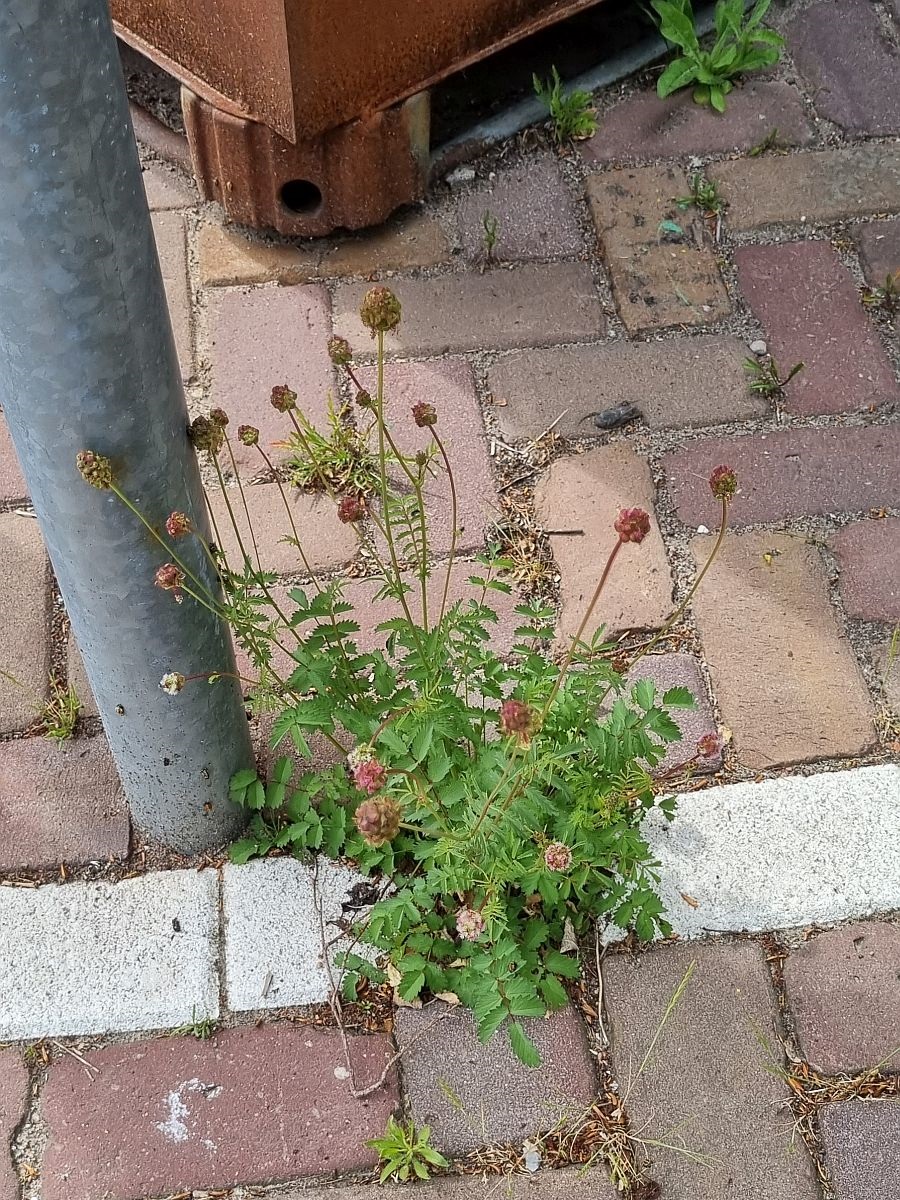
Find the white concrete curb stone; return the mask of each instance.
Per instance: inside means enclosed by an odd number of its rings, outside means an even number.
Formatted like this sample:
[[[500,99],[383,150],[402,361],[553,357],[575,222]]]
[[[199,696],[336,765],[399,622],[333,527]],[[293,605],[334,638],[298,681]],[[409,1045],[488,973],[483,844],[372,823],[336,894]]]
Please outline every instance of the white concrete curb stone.
[[[176,1027],[198,1019],[218,1017],[217,951],[218,933],[218,881],[216,871],[177,870],[157,873],[116,883],[80,883],[44,886],[36,889],[0,888],[0,1041],[63,1035],[134,1031]]]

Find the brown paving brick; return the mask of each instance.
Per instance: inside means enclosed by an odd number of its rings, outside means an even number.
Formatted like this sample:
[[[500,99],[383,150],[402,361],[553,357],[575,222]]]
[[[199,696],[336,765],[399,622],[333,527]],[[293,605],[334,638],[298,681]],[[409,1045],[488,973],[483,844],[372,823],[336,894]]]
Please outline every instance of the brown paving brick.
[[[27,489],[8,428],[0,412],[0,500],[11,500],[22,499],[27,496]]]
[[[747,355],[745,344],[736,337],[712,335],[687,339],[565,347],[524,351],[501,358],[489,369],[488,384],[496,400],[507,402],[493,409],[505,436],[513,438],[537,437],[565,411],[565,415],[554,427],[562,436],[583,437],[598,432],[586,415],[625,403],[636,404],[650,429],[721,423],[763,416],[768,410],[768,401],[748,390],[743,362]]]
[[[143,168],[143,181],[150,211],[159,211],[186,208],[196,204],[198,199],[194,186],[187,176],[161,163],[153,163]]]
[[[28,1092],[28,1074],[20,1055],[12,1049],[0,1049],[0,1200],[19,1200],[19,1187],[9,1148],[10,1141],[24,1116]]]
[[[852,1074],[878,1067],[900,1047],[900,926],[872,921],[825,931],[792,951],[784,964],[784,979],[802,1054],[816,1069],[829,1075]],[[897,1069],[893,1059],[887,1069]]]
[[[878,214],[900,207],[900,147],[889,144],[865,144],[846,148],[802,152],[791,155],[772,155],[713,164],[708,173],[722,184],[722,193],[729,203],[725,221],[734,231],[744,231],[774,223],[829,222],[846,218]]]
[[[900,1108],[895,1101],[887,1100],[856,1100],[824,1106],[820,1114],[820,1127],[825,1149],[825,1159],[837,1200],[895,1200],[900,1193]]]
[[[885,32],[874,7],[851,0],[829,0],[812,5],[786,27],[789,52],[812,93],[817,112],[852,134],[887,135],[900,133],[900,53]]]
[[[74,688],[81,705],[81,716],[86,717],[99,717],[99,712],[87,675],[82,658],[73,635],[70,630],[67,642],[67,683]]]
[[[501,1178],[491,1175],[444,1176],[415,1184],[416,1194],[428,1200],[620,1200],[621,1194],[607,1176],[601,1165],[587,1168],[582,1166],[553,1170],[546,1167],[533,1174],[516,1174]],[[290,1189],[279,1194],[285,1200],[373,1200],[373,1186],[369,1184],[352,1184],[334,1188]],[[377,1189],[377,1195],[389,1200],[409,1200],[409,1186],[387,1184]]]
[[[839,581],[841,596],[849,616],[866,620],[892,622],[900,622],[900,517],[851,523],[834,536],[833,543],[840,565]]]
[[[750,149],[761,141],[776,126],[781,144],[804,144],[812,138],[812,131],[804,112],[802,98],[795,87],[776,80],[747,81],[729,95],[725,114],[717,114],[710,108],[694,104],[690,89],[661,100],[654,91],[640,91],[613,107],[601,120],[596,135],[578,146],[588,163],[602,163],[638,157],[648,159],[696,154],[700,155]]]
[[[242,1183],[277,1181],[305,1175],[371,1167],[377,1158],[365,1140],[383,1133],[387,1118],[398,1102],[396,1077],[366,1100],[353,1100],[343,1075],[344,1058],[338,1033],[292,1025],[222,1031],[206,1043],[189,1038],[167,1038],[111,1046],[88,1054],[97,1071],[90,1075],[68,1055],[53,1065],[41,1102],[50,1133],[42,1174],[45,1200],[73,1200],[102,1195],[111,1200],[131,1200],[183,1190],[230,1187]],[[386,1036],[351,1036],[350,1048],[360,1085],[375,1081],[393,1051]]]
[[[228,488],[228,496],[244,549],[255,566],[256,560],[250,528],[255,536],[262,569],[284,574],[306,574],[303,559],[297,547],[282,539],[293,536],[289,517],[277,483],[244,486],[243,491],[250,514],[249,527],[239,489]],[[305,556],[314,571],[328,571],[345,565],[355,556],[359,542],[352,527],[339,521],[335,504],[329,497],[285,489]],[[211,493],[212,510],[226,556],[233,569],[241,571],[243,562],[237,534],[230,518],[222,491],[214,489]]]
[[[438,1010],[434,1004],[426,1010],[398,1009],[395,1033],[399,1048],[408,1047],[403,1057],[404,1087],[415,1123],[431,1126],[433,1144],[446,1154],[460,1155],[486,1144],[520,1143],[528,1137],[583,1114],[591,1105],[597,1084],[579,1016],[569,1007],[545,1019],[529,1019],[521,1022],[543,1057],[540,1068],[527,1068],[516,1059],[502,1029],[485,1046],[478,1042],[472,1013],[462,1009],[449,1010],[444,1020],[435,1023]]]
[[[403,318],[398,334],[386,337],[386,347],[392,351],[433,354],[482,348],[509,348],[597,338],[605,335],[605,322],[588,265],[579,263],[557,263],[442,276],[434,279],[392,279],[391,286],[403,304]],[[359,320],[358,309],[368,284],[340,284],[335,294],[335,332],[348,338],[357,350],[373,353],[373,341]]]
[[[499,501],[491,477],[481,410],[470,365],[462,359],[446,359],[439,362],[388,364],[385,374],[386,416],[392,427],[392,435],[402,451],[410,454],[432,446],[429,430],[416,428],[411,416],[411,406],[422,399],[433,404],[438,411],[438,424],[435,428],[444,443],[453,471],[457,492],[458,552],[480,549],[484,542],[484,528],[499,517]],[[446,472],[439,460],[426,486],[426,501],[432,550],[435,554],[449,553],[452,530],[450,489]],[[372,389],[376,382],[374,369],[363,369],[359,376],[362,386]]]
[[[277,384],[289,384],[298,394],[300,407],[315,424],[324,424],[328,393],[333,386],[333,370],[326,350],[330,330],[330,306],[327,291],[320,285],[285,288],[273,287],[218,289],[210,294],[209,304],[211,379],[211,404],[225,408],[231,417],[233,430],[242,422],[259,427],[260,441],[270,455],[282,456],[271,447],[293,429],[288,419],[270,406],[271,388]],[[262,463],[257,450],[235,441],[234,450],[239,465],[255,471]]]
[[[449,254],[446,236],[436,220],[422,213],[413,212],[357,237],[301,244],[270,241],[246,231],[213,224],[203,225],[198,234],[198,253],[201,282],[207,286],[237,285],[272,282],[296,284],[330,276],[354,275],[432,265],[446,260]]]
[[[682,734],[682,740],[671,745],[655,772],[663,772],[682,765],[695,756],[698,740],[707,734],[717,734],[717,728],[697,661],[693,655],[685,653],[649,654],[638,661],[626,677],[630,684],[646,678],[655,682],[660,700],[667,688],[686,687],[696,699],[696,709],[673,709],[671,713]],[[721,753],[717,752],[714,756],[701,761],[698,770],[717,770],[721,764]]]
[[[825,573],[817,551],[800,537],[763,531],[728,537],[693,601],[694,614],[723,719],[733,732],[733,745],[742,764],[754,770],[823,758],[859,755],[874,742],[873,712],[868,692],[852,649],[841,631],[829,599]],[[694,539],[694,555],[698,566],[705,562],[712,543],[711,536]]]
[[[683,241],[674,242],[662,239],[658,228],[663,220],[673,220],[686,229],[692,218],[678,210],[676,199],[689,193],[687,176],[680,168],[655,166],[617,169],[588,177],[587,191],[593,218],[608,266],[620,315],[629,332],[678,325],[706,324],[727,315],[731,308],[712,252],[687,235]]]
[[[886,404],[900,397],[892,366],[860,301],[858,287],[830,244],[822,240],[772,245],[747,246],[737,250],[735,257],[740,287],[764,327],[769,350],[784,375],[799,361],[805,367],[786,387],[785,409],[801,416],[854,411]]]
[[[41,736],[0,743],[0,870],[48,867],[127,857],[129,845],[129,821],[121,786],[103,734],[90,737],[79,737],[60,746]]]
[[[603,965],[605,1001],[611,1018],[613,1065],[621,1092],[628,1092],[627,1108],[632,1129],[648,1142],[666,1142],[671,1149],[651,1144],[645,1148],[651,1159],[650,1176],[661,1185],[664,1200],[787,1200],[817,1200],[819,1194],[809,1157],[801,1141],[791,1136],[791,1119],[784,1107],[789,1093],[773,1072],[758,1038],[760,1033],[777,1045],[775,1005],[763,952],[760,946],[746,941],[735,943],[712,942],[658,948],[640,956],[613,955]],[[693,972],[680,999],[665,1018],[673,996],[693,963]],[[657,1037],[655,1048],[641,1075],[638,1069]],[[684,1153],[683,1149],[709,1158],[699,1162]]]
[[[0,668],[19,682],[19,686],[0,676],[0,733],[26,727],[35,720],[41,701],[47,696],[50,661],[49,635],[50,601],[47,579],[48,566],[36,519],[0,513]]]
[[[900,275],[900,217],[888,220],[871,222],[858,227],[854,232],[866,278],[871,285],[883,286],[887,275]]]
[[[609,636],[628,629],[646,629],[659,627],[671,610],[672,578],[654,515],[654,490],[648,466],[630,447],[620,443],[599,448],[583,455],[557,459],[538,486],[535,495],[537,519],[546,529],[584,529],[583,536],[553,536],[552,546],[560,570],[562,603],[559,632],[564,639],[574,636],[596,586],[607,555],[615,543],[614,522],[621,508],[642,507],[651,514],[652,532],[642,544],[627,544],[622,548],[594,614],[584,633],[587,638],[603,623]]]
[[[177,210],[152,213],[152,222],[176,348],[183,378],[188,379],[193,371],[192,332],[191,327],[191,302],[188,276],[186,234],[183,216]]]
[[[900,476],[895,468],[900,456],[900,427],[871,427],[799,429],[737,438],[706,438],[665,456],[663,462],[680,519],[689,525],[718,526],[720,507],[710,494],[708,477],[717,464],[731,464],[737,472],[741,489],[731,506],[730,520],[733,526],[776,521],[793,516],[865,511],[882,506],[900,506]]]
[[[477,261],[483,256],[485,245],[484,215],[489,212],[499,223],[498,238],[493,254],[496,259],[506,261],[537,259],[577,255],[581,250],[583,241],[574,200],[560,170],[557,157],[550,154],[530,157],[524,164],[503,168],[460,199],[457,217],[460,239],[467,255]]]

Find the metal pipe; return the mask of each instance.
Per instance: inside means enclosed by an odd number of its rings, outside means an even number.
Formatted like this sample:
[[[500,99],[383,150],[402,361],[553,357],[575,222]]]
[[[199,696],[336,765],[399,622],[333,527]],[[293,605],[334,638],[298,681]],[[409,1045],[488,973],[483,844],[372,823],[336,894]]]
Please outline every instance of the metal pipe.
[[[219,844],[239,830],[243,817],[227,796],[232,772],[254,762],[248,725],[236,679],[188,684],[177,697],[162,693],[159,682],[165,672],[235,671],[233,649],[225,623],[189,598],[177,606],[171,593],[153,586],[154,573],[167,554],[113,494],[87,486],[76,470],[76,452],[86,448],[110,456],[121,488],[158,530],[171,510],[183,511],[209,536],[198,464],[186,435],[187,411],[107,0],[0,0],[0,398],[134,819],[140,830],[182,851],[197,851]],[[178,542],[178,552],[214,592],[217,585],[196,538]]]

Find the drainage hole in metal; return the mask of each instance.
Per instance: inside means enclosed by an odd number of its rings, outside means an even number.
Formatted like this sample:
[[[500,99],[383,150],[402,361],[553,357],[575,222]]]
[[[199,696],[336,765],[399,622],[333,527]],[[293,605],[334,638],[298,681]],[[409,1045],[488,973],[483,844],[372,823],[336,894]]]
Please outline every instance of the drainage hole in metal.
[[[322,203],[322,194],[319,188],[311,181],[302,179],[288,180],[281,188],[280,193],[281,202],[289,211],[300,214],[310,214],[318,210]]]

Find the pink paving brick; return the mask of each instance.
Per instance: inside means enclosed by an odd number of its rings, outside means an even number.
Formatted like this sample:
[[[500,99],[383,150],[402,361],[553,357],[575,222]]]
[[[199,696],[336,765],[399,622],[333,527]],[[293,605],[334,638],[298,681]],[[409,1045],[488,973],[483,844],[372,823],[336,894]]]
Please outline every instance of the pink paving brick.
[[[416,428],[411,415],[411,406],[422,400],[434,405],[438,413],[436,431],[444,444],[453,470],[458,502],[457,526],[460,531],[457,549],[461,552],[478,549],[484,542],[484,528],[499,517],[499,501],[491,478],[483,423],[471,367],[462,359],[445,359],[438,362],[388,364],[385,375],[386,415],[392,427],[392,434],[401,449],[409,454],[434,445],[428,430]],[[452,527],[450,490],[446,472],[439,459],[426,486],[426,505],[433,551],[438,554],[449,552]],[[360,371],[360,382],[370,390],[376,381],[374,369]]]
[[[330,332],[330,302],[325,288],[319,285],[286,287],[224,288],[209,292],[211,382],[211,403],[228,411],[234,431],[241,422],[254,425],[260,429],[260,442],[270,454],[281,455],[271,447],[293,429],[289,419],[272,408],[270,400],[272,386],[286,383],[298,393],[298,404],[314,423],[324,425],[328,393],[334,387],[333,370],[326,350]],[[234,439],[234,450],[239,466],[257,470],[261,460],[255,448],[243,446]]]
[[[721,506],[710,495],[708,477],[718,464],[732,464],[739,477],[739,492],[731,507],[730,522],[736,526],[778,521],[795,516],[864,512],[874,508],[900,506],[900,426],[859,426],[839,429],[809,428],[735,438],[705,438],[664,456],[663,464],[680,519],[689,525],[717,528]]]
[[[642,679],[651,679],[657,686],[657,700],[661,699],[666,690],[676,687],[686,687],[696,699],[695,709],[674,709],[670,712],[681,732],[683,740],[671,744],[664,758],[654,770],[659,773],[682,765],[695,756],[699,739],[706,735],[718,733],[717,728],[697,661],[693,655],[685,653],[648,654],[638,661],[626,677],[628,684],[633,684]],[[720,750],[715,755],[703,759],[698,766],[698,770],[716,770],[721,766],[722,758]]]
[[[205,1043],[191,1038],[168,1038],[115,1045],[87,1054],[97,1071],[89,1073],[74,1059],[64,1055],[52,1068],[42,1099],[42,1112],[50,1131],[42,1172],[44,1200],[130,1200],[195,1189],[221,1188],[373,1167],[377,1156],[364,1142],[382,1133],[398,1098],[396,1076],[366,1100],[354,1101],[343,1073],[344,1057],[338,1032],[298,1026],[270,1026],[222,1031]],[[376,1081],[392,1052],[391,1042],[382,1035],[349,1037],[358,1085]]]
[[[777,81],[747,81],[729,94],[726,112],[722,115],[694,103],[689,89],[662,100],[654,91],[642,91],[623,100],[602,117],[596,135],[579,146],[586,160],[591,163],[672,157],[694,154],[726,153],[738,149],[748,150],[762,140],[775,127],[781,144],[805,144],[812,138],[812,130],[804,112],[802,97],[794,86]]]
[[[28,1075],[20,1054],[11,1049],[0,1049],[0,1200],[18,1200],[19,1187],[10,1153],[10,1141],[24,1116],[28,1092]]]
[[[838,558],[840,570],[839,583],[841,596],[849,616],[871,621],[900,622],[900,517],[855,522],[841,529],[833,538],[833,546]]]
[[[811,90],[817,111],[852,134],[887,135],[900,133],[900,54],[895,43],[887,34],[873,5],[853,0],[825,0],[806,9],[787,26],[788,47],[796,65]]]
[[[763,325],[770,350],[783,376],[799,361],[805,367],[786,388],[786,408],[794,414],[807,415],[858,411],[895,401],[900,395],[891,364],[862,305],[855,281],[827,242],[811,241],[786,244],[742,247],[735,254],[739,285]]]
[[[48,689],[48,673],[50,669],[48,564],[36,519],[9,513],[0,515],[0,669],[13,679],[0,677],[0,733],[25,728],[34,722]]]
[[[179,212],[167,211],[152,214],[152,223],[177,353],[183,379],[189,379],[193,371],[193,359],[191,317],[191,301],[188,275],[186,234],[183,216]]]
[[[0,414],[0,500],[13,500],[22,499],[27,496],[27,489],[7,425]]]
[[[121,786],[103,734],[87,738],[79,737],[62,746],[40,737],[0,743],[0,870],[53,867],[61,863],[77,863],[126,857],[129,845],[129,821]]]

